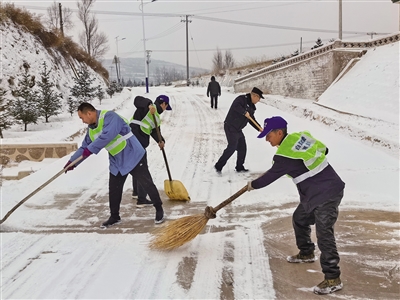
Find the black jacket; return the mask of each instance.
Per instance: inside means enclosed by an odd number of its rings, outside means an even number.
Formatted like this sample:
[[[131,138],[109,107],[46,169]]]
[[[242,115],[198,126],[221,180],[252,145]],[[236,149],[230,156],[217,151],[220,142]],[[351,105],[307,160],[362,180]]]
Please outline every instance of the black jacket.
[[[246,126],[248,122],[258,131],[259,131],[258,127],[255,125],[248,119],[244,116],[247,111],[255,122],[259,125],[254,116],[256,108],[254,104],[252,103],[250,94],[244,94],[246,95],[241,95],[236,98],[233,102],[229,110],[225,119],[224,123],[232,127],[238,131],[242,130]]]
[[[211,96],[216,95],[221,95],[221,90],[220,86],[218,82],[214,80],[213,80],[209,82],[207,90],[207,98],[210,94]]]
[[[134,106],[137,108],[133,115],[133,119],[141,121],[149,111],[149,105],[154,103],[150,99],[140,96],[136,96],[134,100]],[[140,129],[140,125],[131,123],[130,125],[132,132],[137,138],[143,147],[146,148],[148,147],[150,141],[149,136]],[[159,143],[157,132],[154,128],[151,133],[152,138],[158,143]],[[155,105],[158,113],[161,114],[163,110],[156,101]],[[161,134],[162,142],[166,141],[164,139]],[[161,133],[161,126],[159,126],[160,132]]]

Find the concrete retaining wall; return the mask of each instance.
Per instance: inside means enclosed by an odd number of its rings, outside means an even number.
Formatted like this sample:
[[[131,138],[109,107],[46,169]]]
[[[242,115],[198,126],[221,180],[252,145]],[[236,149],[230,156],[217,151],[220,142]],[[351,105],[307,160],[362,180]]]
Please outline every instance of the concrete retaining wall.
[[[24,160],[37,161],[41,161],[45,158],[60,158],[68,154],[77,150],[77,143],[69,142],[60,143],[38,144],[2,144],[0,150],[0,165],[7,165],[11,161],[16,162],[20,162]]]
[[[386,37],[367,42],[343,42],[339,40],[325,46],[310,51],[264,68],[235,79],[234,84],[234,89],[236,93],[245,92],[249,92],[255,85],[266,93],[291,97],[295,98],[316,99],[323,93],[346,67],[349,64],[348,68],[353,66],[358,61],[353,59],[360,57],[370,49],[387,44],[398,42],[400,39],[400,34],[394,34]]]
[[[260,74],[257,76],[250,77],[246,80],[235,82],[235,92],[249,92],[253,86],[259,87],[264,93],[287,96],[289,97],[309,99],[317,99],[330,85],[351,60],[362,55],[364,50],[353,51],[339,50],[332,50],[308,59],[293,63],[289,65]]]

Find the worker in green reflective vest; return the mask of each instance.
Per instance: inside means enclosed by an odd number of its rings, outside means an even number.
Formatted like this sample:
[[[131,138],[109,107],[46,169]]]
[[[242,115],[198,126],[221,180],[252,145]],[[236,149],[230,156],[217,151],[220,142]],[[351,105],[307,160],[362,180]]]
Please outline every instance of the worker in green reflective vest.
[[[112,111],[102,110],[97,110],[89,103],[84,102],[79,105],[78,110],[78,115],[82,122],[88,125],[88,129],[81,146],[71,157],[69,161],[64,168],[70,165],[70,163],[82,155],[84,160],[92,154],[97,154],[104,148],[109,152],[109,198],[110,216],[108,220],[102,223],[101,227],[105,228],[116,224],[121,221],[120,212],[120,205],[122,197],[124,183],[129,173],[136,177],[149,194],[151,200],[156,211],[155,222],[157,224],[163,223],[165,218],[160,196],[148,169],[146,152],[138,140],[133,134],[130,127],[126,121],[116,113]],[[66,172],[73,170],[75,166],[68,168]]]
[[[263,132],[257,137],[261,138],[265,137],[270,144],[279,148],[273,158],[273,166],[258,179],[248,182],[248,191],[265,187],[284,175],[290,176],[297,187],[300,197],[300,203],[294,212],[292,221],[297,245],[300,252],[296,255],[286,257],[289,263],[315,262],[316,258],[314,254],[315,246],[311,239],[311,225],[315,224],[318,248],[321,252],[320,262],[325,279],[313,289],[316,294],[328,294],[342,289],[343,285],[340,278],[339,258],[334,233],[334,225],[338,217],[338,208],[342,200],[345,184],[328,162],[326,156],[329,150],[322,142],[314,138],[308,131],[287,134],[287,123],[282,117],[277,116],[265,119]]]
[[[161,140],[159,140],[156,130],[155,124],[153,118],[153,114],[156,119],[159,130],[161,135],[161,129],[160,127],[161,121],[160,115],[166,110],[172,110],[169,97],[165,95],[159,95],[153,103],[150,99],[140,96],[136,96],[134,100],[134,105],[136,109],[130,121],[130,126],[133,133],[145,149],[149,146],[150,140],[150,136],[155,140],[161,149],[164,147],[165,139],[161,136]],[[153,205],[152,201],[146,198],[148,193],[141,185],[133,175],[132,180],[133,189],[132,198],[137,200],[136,207],[141,208]]]

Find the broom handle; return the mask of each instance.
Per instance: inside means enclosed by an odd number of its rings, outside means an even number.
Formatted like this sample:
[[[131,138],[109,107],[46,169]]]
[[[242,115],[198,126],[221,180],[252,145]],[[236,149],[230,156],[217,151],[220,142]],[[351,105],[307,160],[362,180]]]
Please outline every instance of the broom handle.
[[[20,206],[25,202],[39,191],[42,189],[58,177],[63,173],[68,170],[69,167],[73,166],[83,158],[83,156],[81,156],[72,162],[62,170],[55,175],[27,196],[22,200],[15,205],[1,220],[0,223],[1,224]]]
[[[231,196],[227,199],[221,203],[217,206],[213,208],[213,210],[215,213],[219,210],[224,207],[243,194],[248,190],[248,186],[247,185],[245,186],[233,195]]]
[[[162,150],[163,155],[167,170],[169,179],[169,181],[172,181],[172,179],[169,167],[167,160],[166,154],[164,148],[160,149]],[[162,140],[162,139],[159,128],[158,127],[156,119],[154,113],[153,115],[153,119],[156,129],[157,135],[160,143]]]
[[[263,127],[262,129],[261,126],[256,122],[255,121],[250,115],[248,119],[252,120],[251,121],[259,130],[261,133],[263,131]]]

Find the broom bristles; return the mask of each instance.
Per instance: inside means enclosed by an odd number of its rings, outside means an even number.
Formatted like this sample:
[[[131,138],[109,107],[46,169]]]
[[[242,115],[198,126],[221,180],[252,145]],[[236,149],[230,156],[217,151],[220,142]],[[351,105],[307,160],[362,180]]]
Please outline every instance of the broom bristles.
[[[149,247],[156,250],[171,250],[179,247],[195,238],[205,227],[209,219],[203,214],[198,214],[196,215],[183,217],[170,222],[165,226],[158,229],[153,233],[154,236],[150,242]]]

